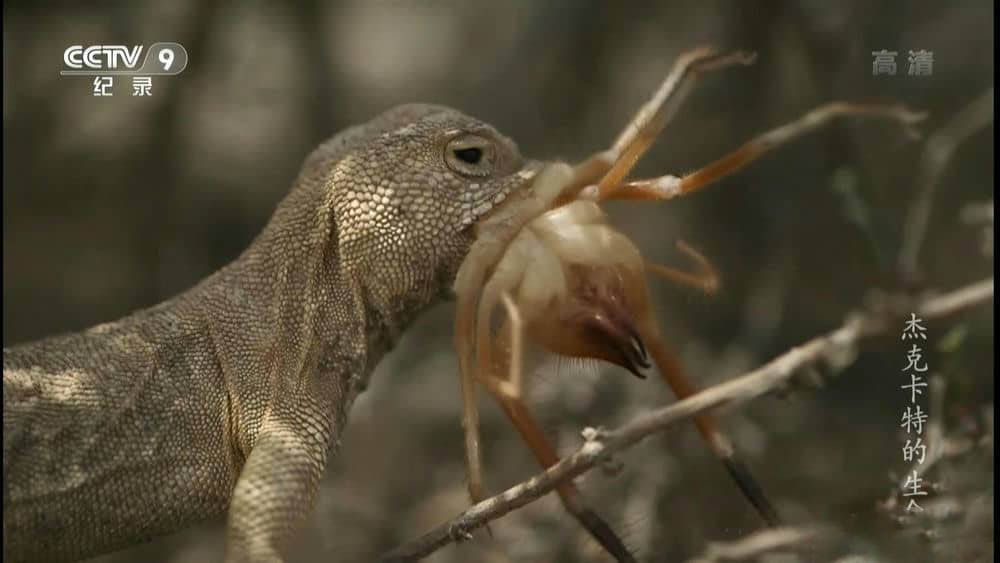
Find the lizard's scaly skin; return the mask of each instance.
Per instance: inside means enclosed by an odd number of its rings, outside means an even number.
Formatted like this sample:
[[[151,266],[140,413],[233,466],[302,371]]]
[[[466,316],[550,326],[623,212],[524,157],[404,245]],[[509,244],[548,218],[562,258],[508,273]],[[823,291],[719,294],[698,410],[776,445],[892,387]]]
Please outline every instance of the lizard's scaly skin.
[[[6,561],[72,560],[122,548],[228,511],[227,561],[279,560],[282,546],[310,511],[328,456],[335,450],[350,405],[376,365],[409,323],[425,308],[447,293],[473,239],[469,225],[507,194],[525,184],[538,163],[522,159],[515,144],[485,124],[442,106],[410,105],[392,109],[367,124],[348,129],[323,144],[307,158],[300,176],[261,234],[240,257],[183,294],[161,304],[88,330],[3,350],[3,551]],[[479,178],[458,174],[445,163],[445,142],[457,131],[470,131],[491,140],[496,152],[490,174]]]

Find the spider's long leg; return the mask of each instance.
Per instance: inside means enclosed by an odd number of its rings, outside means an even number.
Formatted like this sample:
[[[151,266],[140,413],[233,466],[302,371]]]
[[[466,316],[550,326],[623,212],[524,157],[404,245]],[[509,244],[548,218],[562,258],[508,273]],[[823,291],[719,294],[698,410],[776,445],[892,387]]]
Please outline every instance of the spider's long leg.
[[[909,133],[915,134],[911,127],[924,118],[926,114],[911,111],[904,106],[834,102],[812,110],[796,120],[766,132],[745,143],[734,151],[698,170],[679,178],[668,175],[657,178],[625,182],[618,191],[602,191],[601,186],[588,186],[580,192],[581,197],[600,201],[608,199],[629,200],[666,200],[693,192],[737,171],[768,152],[824,125],[836,117],[846,115],[872,116],[895,120],[907,127]]]
[[[545,203],[533,198],[515,203],[496,216],[488,217],[477,225],[477,237],[455,277],[455,292],[457,296],[454,341],[457,354],[463,406],[462,420],[464,435],[469,494],[474,502],[482,501],[482,467],[480,449],[479,420],[476,386],[479,373],[483,373],[484,365],[489,369],[490,341],[488,332],[481,340],[478,321],[480,312],[487,320],[495,300],[495,294],[504,283],[513,283],[518,276],[499,277],[492,268],[500,263],[509,246],[516,243],[518,234],[526,224],[545,209]],[[534,183],[544,192],[565,184],[572,172],[568,164],[556,163],[542,167]]]
[[[757,510],[768,525],[773,527],[780,525],[780,517],[747,467],[737,455],[731,441],[719,429],[713,416],[703,413],[694,417],[694,421],[699,431],[706,440],[714,453],[724,465],[737,485],[748,500]],[[662,339],[651,321],[647,321],[639,329],[658,370],[679,399],[683,399],[694,394],[698,391],[685,374],[678,361]]]
[[[615,192],[639,159],[653,143],[680,106],[689,91],[694,79],[702,72],[713,70],[736,64],[751,64],[756,58],[754,54],[740,51],[722,55],[709,48],[700,48],[682,54],[675,63],[673,68],[650,100],[642,106],[609,149],[592,155],[574,168],[574,179],[563,193],[557,203],[564,203],[574,199],[581,188],[599,181],[595,188],[604,200]]]
[[[482,486],[482,469],[480,447],[478,404],[476,390],[476,379],[473,365],[474,347],[476,343],[473,330],[476,308],[473,299],[460,294],[457,308],[454,339],[458,353],[460,382],[463,404],[462,423],[464,434],[468,491],[473,504],[483,499]]]
[[[507,293],[503,293],[502,300],[508,315],[507,320],[510,327],[510,356],[509,375],[507,379],[500,378],[492,371],[484,373],[484,382],[531,450],[542,467],[547,469],[559,461],[558,455],[521,399],[523,375],[523,322],[516,305]],[[611,527],[587,505],[581,491],[570,481],[563,481],[556,489],[565,507],[599,544],[619,562],[635,562],[634,558]]]
[[[699,271],[695,273],[688,272],[654,263],[645,262],[646,268],[652,273],[668,281],[690,286],[709,294],[715,293],[718,289],[720,284],[718,274],[707,258],[683,241],[678,240],[676,244],[678,248],[696,262]]]

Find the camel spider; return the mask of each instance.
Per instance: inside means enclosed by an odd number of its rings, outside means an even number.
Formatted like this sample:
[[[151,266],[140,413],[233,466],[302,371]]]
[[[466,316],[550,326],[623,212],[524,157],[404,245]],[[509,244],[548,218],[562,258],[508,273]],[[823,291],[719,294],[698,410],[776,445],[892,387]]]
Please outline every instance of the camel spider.
[[[696,392],[662,337],[650,307],[645,273],[711,292],[719,286],[717,276],[706,259],[681,242],[678,247],[698,264],[700,272],[690,273],[645,261],[633,243],[610,225],[598,203],[609,200],[663,200],[690,193],[736,171],[768,151],[822,125],[839,115],[869,115],[894,119],[908,126],[924,117],[899,106],[865,105],[836,102],[813,110],[797,120],[763,134],[707,166],[680,178],[671,176],[627,182],[625,178],[676,111],[696,76],[706,71],[754,62],[754,54],[739,52],[722,55],[704,47],[682,55],[650,101],[641,108],[610,149],[595,154],[577,165],[550,162],[539,172],[529,188],[512,196],[476,226],[477,239],[456,278],[457,307],[454,338],[459,360],[469,493],[474,503],[482,499],[482,471],[479,447],[476,383],[481,383],[489,390],[545,469],[558,461],[557,454],[522,401],[524,338],[531,338],[552,354],[610,361],[643,378],[640,369],[655,366],[680,400]],[[693,420],[709,446],[768,525],[777,525],[778,515],[711,416],[704,413]],[[621,562],[635,560],[611,528],[586,505],[580,492],[570,480],[556,487],[565,507],[611,555]],[[501,307],[505,314],[497,330],[493,330],[494,311]]]

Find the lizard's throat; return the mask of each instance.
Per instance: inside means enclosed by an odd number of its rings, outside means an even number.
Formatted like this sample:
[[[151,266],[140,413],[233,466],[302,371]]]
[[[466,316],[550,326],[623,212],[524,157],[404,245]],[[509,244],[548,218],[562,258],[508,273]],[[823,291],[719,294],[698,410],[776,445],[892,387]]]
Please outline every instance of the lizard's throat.
[[[455,272],[438,272],[437,279],[428,279],[420,283],[404,288],[394,287],[386,281],[387,277],[369,276],[364,283],[357,285],[366,337],[375,362],[383,355],[393,349],[402,336],[423,312],[446,298],[448,289],[453,281]]]

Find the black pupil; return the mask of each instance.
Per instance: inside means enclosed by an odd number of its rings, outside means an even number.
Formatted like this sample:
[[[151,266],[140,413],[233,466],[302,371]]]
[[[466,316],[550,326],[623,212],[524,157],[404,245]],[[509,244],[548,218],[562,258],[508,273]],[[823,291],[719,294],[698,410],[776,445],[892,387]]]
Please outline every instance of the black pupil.
[[[482,154],[482,149],[474,147],[459,149],[454,150],[454,155],[461,161],[471,164],[477,164],[481,160]]]

